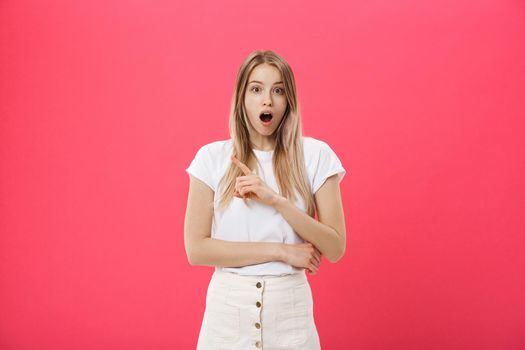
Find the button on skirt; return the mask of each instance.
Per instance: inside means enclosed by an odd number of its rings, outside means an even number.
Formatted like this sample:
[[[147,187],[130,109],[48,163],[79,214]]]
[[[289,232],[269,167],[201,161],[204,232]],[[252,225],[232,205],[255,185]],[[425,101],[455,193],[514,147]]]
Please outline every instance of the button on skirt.
[[[244,276],[229,272],[216,270],[211,277],[206,296],[206,306],[198,339],[197,350],[242,350],[253,349],[276,350],[321,350],[319,338],[314,320],[312,292],[304,272],[281,276]]]

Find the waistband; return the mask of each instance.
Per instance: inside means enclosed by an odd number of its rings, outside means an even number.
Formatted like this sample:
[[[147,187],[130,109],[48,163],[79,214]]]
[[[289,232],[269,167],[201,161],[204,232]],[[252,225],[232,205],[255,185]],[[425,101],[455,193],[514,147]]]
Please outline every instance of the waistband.
[[[300,285],[308,282],[304,269],[300,272],[291,274],[272,276],[264,275],[266,276],[245,275],[241,275],[227,271],[215,270],[212,276],[212,281],[223,283],[241,288],[252,288],[259,283],[266,289],[285,289]]]

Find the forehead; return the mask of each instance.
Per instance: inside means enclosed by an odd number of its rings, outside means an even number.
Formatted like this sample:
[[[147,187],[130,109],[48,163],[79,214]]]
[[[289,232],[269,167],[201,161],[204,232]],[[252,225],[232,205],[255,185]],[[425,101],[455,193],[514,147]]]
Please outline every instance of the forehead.
[[[282,80],[281,74],[279,70],[275,67],[271,65],[263,63],[257,66],[253,69],[249,77],[248,82],[255,80],[265,83],[270,85],[274,83]]]

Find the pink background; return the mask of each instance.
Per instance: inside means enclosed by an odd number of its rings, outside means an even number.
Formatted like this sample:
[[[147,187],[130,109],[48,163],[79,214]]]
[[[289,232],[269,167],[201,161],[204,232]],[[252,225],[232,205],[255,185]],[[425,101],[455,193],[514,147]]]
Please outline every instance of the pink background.
[[[337,265],[324,260],[318,275],[309,277],[314,294],[316,323],[324,349],[387,350],[406,349],[525,349],[524,159],[525,139],[525,2],[516,0],[330,1],[219,1],[11,1],[0,3],[0,350],[45,349],[191,349],[195,347],[212,267],[190,267],[183,247],[183,223],[188,187],[187,167],[200,145],[228,137],[227,116],[236,73],[243,59],[254,49],[272,49],[288,60],[296,76],[305,134],[327,141],[338,154],[348,172],[341,185],[347,226],[347,253]]]

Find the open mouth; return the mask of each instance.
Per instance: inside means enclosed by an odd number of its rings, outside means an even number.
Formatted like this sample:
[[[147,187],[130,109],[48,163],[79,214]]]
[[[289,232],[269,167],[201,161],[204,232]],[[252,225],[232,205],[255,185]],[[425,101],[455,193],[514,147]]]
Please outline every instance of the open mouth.
[[[262,113],[260,116],[260,120],[264,122],[268,122],[272,120],[273,117],[272,114],[268,113]]]

